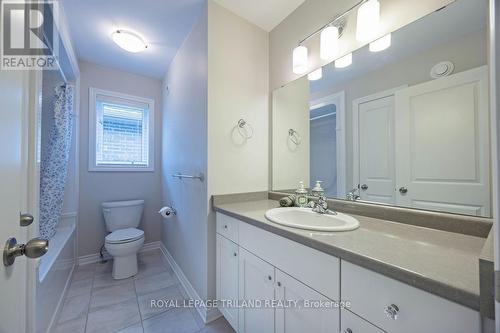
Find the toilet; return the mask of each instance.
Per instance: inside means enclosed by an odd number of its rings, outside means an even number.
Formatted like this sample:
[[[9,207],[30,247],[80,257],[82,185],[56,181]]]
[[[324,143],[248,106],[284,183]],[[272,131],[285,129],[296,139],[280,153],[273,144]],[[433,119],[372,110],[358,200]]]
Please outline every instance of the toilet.
[[[134,200],[130,201],[126,201],[106,202],[102,203],[102,208],[106,226],[109,233],[105,238],[105,247],[107,251],[113,258],[112,278],[116,279],[124,279],[136,275],[138,271],[137,258],[137,253],[141,248],[145,241],[144,232],[138,228],[141,218],[144,204],[144,200]]]

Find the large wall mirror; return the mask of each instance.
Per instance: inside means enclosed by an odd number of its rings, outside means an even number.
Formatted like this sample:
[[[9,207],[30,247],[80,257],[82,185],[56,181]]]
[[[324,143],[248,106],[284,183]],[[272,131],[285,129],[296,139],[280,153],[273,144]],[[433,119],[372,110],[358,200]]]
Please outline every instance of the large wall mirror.
[[[293,191],[301,180],[309,186],[320,180],[328,197],[354,200],[436,211],[487,217],[491,217],[491,182],[487,42],[487,18],[488,8],[486,0],[458,0],[445,7],[424,17],[392,33],[391,46],[375,53],[368,45],[352,53],[352,65],[337,69],[333,63],[323,66],[321,78],[307,75],[273,92],[273,162],[272,183],[273,191]]]

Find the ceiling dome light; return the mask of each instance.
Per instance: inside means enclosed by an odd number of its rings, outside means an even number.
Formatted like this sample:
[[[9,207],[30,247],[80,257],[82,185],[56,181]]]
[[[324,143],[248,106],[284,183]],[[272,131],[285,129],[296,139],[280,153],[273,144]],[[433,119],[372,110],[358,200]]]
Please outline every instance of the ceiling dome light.
[[[125,50],[129,52],[136,53],[144,51],[147,47],[147,46],[143,39],[138,35],[130,31],[122,30],[116,30],[112,35],[112,39],[118,46]]]
[[[320,37],[320,56],[322,60],[332,60],[336,57],[339,50],[339,29],[334,26],[329,26],[322,30]]]
[[[300,75],[305,73],[307,71],[308,67],[308,49],[304,46],[299,45],[299,46],[294,49],[293,52],[293,73],[298,74]]]
[[[391,33],[388,34],[380,38],[369,44],[369,50],[372,52],[379,52],[384,50],[390,47],[391,45]]]
[[[308,74],[308,80],[310,81],[314,81],[318,80],[322,78],[322,69],[321,67],[316,70]]]
[[[340,58],[335,61],[335,67],[338,68],[343,68],[347,67],[352,64],[352,53],[350,53]]]
[[[359,7],[357,13],[357,22],[356,39],[361,42],[365,42],[369,41],[374,38],[377,34],[379,30],[380,12],[380,4],[378,0],[368,0]]]

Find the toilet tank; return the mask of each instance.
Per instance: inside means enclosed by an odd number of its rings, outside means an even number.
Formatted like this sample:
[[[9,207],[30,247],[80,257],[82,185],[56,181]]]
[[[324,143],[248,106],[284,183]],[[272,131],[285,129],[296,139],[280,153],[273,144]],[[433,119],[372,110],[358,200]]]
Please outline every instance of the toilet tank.
[[[137,228],[140,222],[143,210],[144,200],[133,200],[129,201],[102,202],[102,208],[107,230],[110,232],[121,229],[128,228]]]

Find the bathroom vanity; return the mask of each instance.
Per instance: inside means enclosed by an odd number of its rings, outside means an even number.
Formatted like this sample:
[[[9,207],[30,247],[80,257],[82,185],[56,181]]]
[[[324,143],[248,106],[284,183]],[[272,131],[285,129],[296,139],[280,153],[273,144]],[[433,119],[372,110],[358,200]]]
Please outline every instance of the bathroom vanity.
[[[359,229],[342,232],[317,232],[287,227],[271,222],[265,218],[266,211],[279,206],[277,201],[264,198],[260,200],[234,202],[214,202],[214,208],[217,213],[217,300],[240,300],[242,307],[220,305],[220,311],[237,332],[385,332],[447,332],[462,333],[481,332],[481,317],[479,311],[479,257],[486,238],[422,227],[362,216],[353,216],[361,222]],[[253,308],[252,300],[267,300],[282,301],[273,306]],[[294,301],[314,301],[307,310],[296,308]]]

